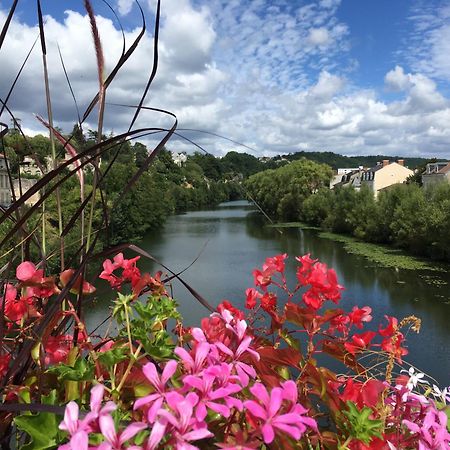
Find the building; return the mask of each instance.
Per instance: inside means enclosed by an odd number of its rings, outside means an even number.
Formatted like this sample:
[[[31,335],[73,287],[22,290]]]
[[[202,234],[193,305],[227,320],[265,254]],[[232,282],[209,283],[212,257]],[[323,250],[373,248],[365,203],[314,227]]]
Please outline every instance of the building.
[[[425,171],[422,175],[422,183],[425,188],[438,183],[445,181],[450,182],[450,162],[445,161],[445,162],[428,163]]]
[[[12,179],[12,190],[10,183],[7,170],[7,162],[2,154],[0,154],[0,206],[6,208],[10,206],[14,198],[17,200],[21,197],[21,192],[24,193],[28,191],[38,180],[34,179],[21,178],[20,183],[18,179]],[[29,206],[33,206],[40,198],[40,193],[37,192],[24,202]]]
[[[13,182],[14,195],[16,200],[20,198],[22,193],[26,193],[38,180],[34,179],[30,179],[22,178],[19,185],[19,179],[14,179]],[[25,205],[32,206],[40,199],[40,192],[38,191],[25,201]]]
[[[358,190],[360,190],[362,173],[364,172],[364,168],[361,166],[357,168],[337,168],[337,174],[335,174],[330,182],[330,189],[351,186]]]
[[[23,160],[20,164],[20,174],[23,175],[28,175],[41,177],[43,175],[41,170],[34,160],[34,159],[29,156],[25,156]]]
[[[180,167],[185,164],[187,160],[187,156],[185,152],[180,152],[182,153],[172,153],[172,159],[175,164]]]
[[[404,183],[414,172],[404,165],[404,160],[399,160],[396,162],[391,162],[388,160],[383,160],[382,162],[364,172],[361,179],[361,186],[367,186],[374,193],[375,197],[377,196],[379,191],[394,184]]]
[[[4,156],[0,154],[0,206],[4,207],[8,207],[11,203],[11,192],[8,174],[7,167],[7,162]]]

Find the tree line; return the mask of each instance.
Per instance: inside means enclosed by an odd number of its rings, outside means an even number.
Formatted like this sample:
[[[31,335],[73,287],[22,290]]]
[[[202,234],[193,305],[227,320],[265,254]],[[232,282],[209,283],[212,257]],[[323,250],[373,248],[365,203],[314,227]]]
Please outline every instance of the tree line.
[[[380,192],[377,198],[365,187],[358,191],[351,187],[343,187],[331,191],[328,186],[332,175],[331,167],[303,159],[275,170],[270,170],[259,173],[249,178],[246,185],[251,195],[267,213],[283,221],[299,221],[338,233],[351,235],[364,241],[391,245],[404,249],[413,254],[432,258],[438,260],[450,261],[450,184],[444,183],[425,189],[414,183],[394,185]]]

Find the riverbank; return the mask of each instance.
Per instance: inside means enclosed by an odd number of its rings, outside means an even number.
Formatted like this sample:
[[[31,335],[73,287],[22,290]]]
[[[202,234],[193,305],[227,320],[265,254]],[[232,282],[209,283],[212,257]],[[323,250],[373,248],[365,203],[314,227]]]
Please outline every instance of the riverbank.
[[[310,230],[317,231],[318,237],[342,243],[345,249],[348,253],[364,257],[369,261],[381,267],[388,268],[408,270],[418,270],[423,271],[436,272],[436,275],[421,275],[425,282],[431,284],[444,286],[448,284],[447,282],[439,279],[438,273],[450,273],[450,265],[443,263],[431,261],[411,255],[400,249],[387,245],[368,243],[351,236],[329,232],[317,227],[311,226],[301,222],[288,222],[267,225],[268,227],[277,228],[298,228],[304,230]]]

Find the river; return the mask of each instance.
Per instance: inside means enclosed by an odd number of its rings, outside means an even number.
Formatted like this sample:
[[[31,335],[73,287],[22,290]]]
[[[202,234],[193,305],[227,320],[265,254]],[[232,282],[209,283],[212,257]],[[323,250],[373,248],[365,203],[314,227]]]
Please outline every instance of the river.
[[[181,277],[214,306],[226,298],[242,308],[245,302],[245,289],[253,284],[252,269],[261,266],[266,257],[285,252],[290,256],[286,266],[287,277],[295,284],[296,256],[308,253],[336,270],[340,282],[345,288],[340,306],[348,311],[355,305],[372,307],[373,324],[384,323],[384,314],[401,318],[414,314],[422,319],[422,329],[418,335],[412,332],[407,332],[407,345],[410,353],[405,360],[436,379],[442,387],[450,384],[450,273],[439,273],[439,283],[430,284],[420,275],[431,275],[418,271],[398,270],[377,267],[364,258],[347,253],[341,243],[319,238],[315,230],[283,229],[281,234],[276,229],[265,226],[265,219],[246,202],[241,201],[221,204],[215,209],[191,212],[170,217],[163,229],[147,237],[140,246],[175,271],[183,270],[197,257],[196,261]],[[180,310],[187,325],[199,324],[199,319],[208,313],[187,290],[178,283],[174,283],[174,296],[180,304]],[[105,317],[106,304],[98,301],[89,314],[88,324],[92,324]],[[160,269],[154,264],[142,259],[140,268],[153,272]]]

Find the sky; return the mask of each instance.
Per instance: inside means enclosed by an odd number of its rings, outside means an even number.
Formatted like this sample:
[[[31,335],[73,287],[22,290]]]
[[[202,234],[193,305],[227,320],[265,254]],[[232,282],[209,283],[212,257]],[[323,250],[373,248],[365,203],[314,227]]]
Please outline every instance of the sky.
[[[388,155],[433,157],[450,160],[450,0],[162,0],[158,73],[146,99],[146,106],[168,110],[178,117],[180,135],[170,141],[166,147],[176,152],[194,150],[193,145],[180,136],[186,137],[216,156],[221,156],[232,150],[244,151],[257,156],[271,156],[299,151],[331,151],[347,155]],[[95,53],[83,1],[41,0],[45,20],[51,93],[55,124],[68,133],[77,119],[77,111],[59,58],[59,48],[80,110],[84,111],[98,89]],[[137,105],[152,68],[155,0],[140,0],[148,28],[138,48],[108,89],[106,96],[105,130],[118,134],[127,131],[134,109],[119,105]],[[116,17],[102,0],[92,0],[102,41],[107,73],[113,68],[122,50],[122,25],[127,47],[138,34],[143,23],[135,0],[111,0]],[[19,0],[19,5],[0,53],[0,98],[4,99],[38,33],[35,0]],[[41,48],[36,44],[8,103],[28,134],[45,133],[33,113],[46,117]],[[145,110],[135,127],[170,127],[174,119],[164,114]],[[0,0],[0,28],[4,24],[11,0]],[[96,128],[97,111],[89,116],[84,128]],[[152,136],[141,140],[153,146]],[[4,113],[0,120],[9,123],[10,118]],[[245,146],[220,138],[217,133]]]

